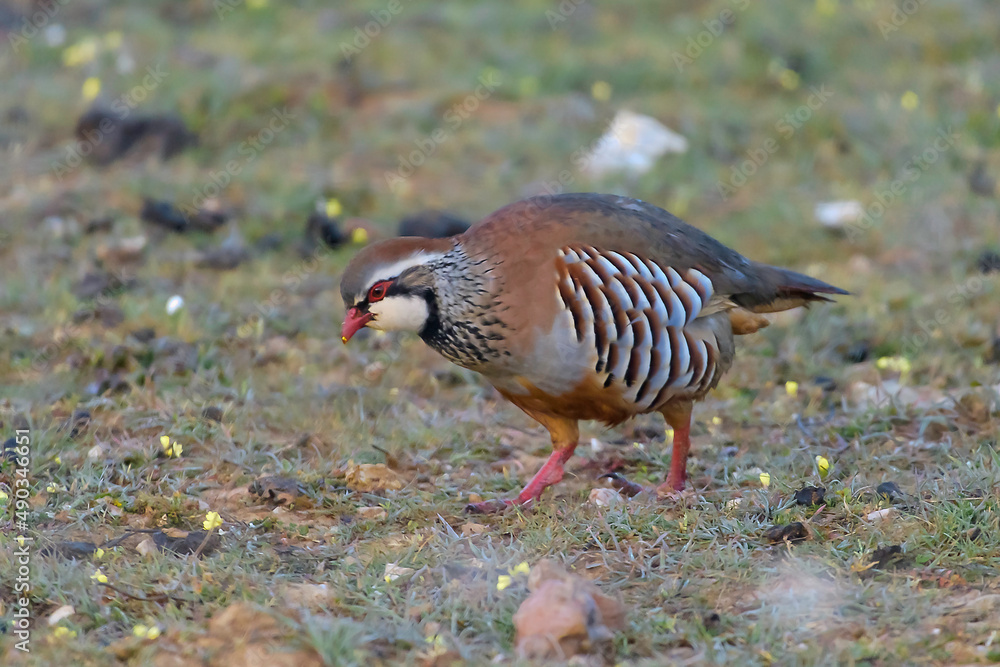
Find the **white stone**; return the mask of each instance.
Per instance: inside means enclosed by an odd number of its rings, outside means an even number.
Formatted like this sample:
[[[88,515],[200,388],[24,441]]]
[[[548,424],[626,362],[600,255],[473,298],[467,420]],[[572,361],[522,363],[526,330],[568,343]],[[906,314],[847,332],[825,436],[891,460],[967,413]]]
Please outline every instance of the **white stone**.
[[[885,509],[877,510],[870,513],[865,517],[867,521],[874,522],[878,522],[889,521],[895,518],[900,512],[895,508],[887,508]]]
[[[613,172],[624,172],[629,175],[636,176],[646,173],[652,168],[657,158],[666,153],[685,153],[688,149],[688,142],[686,138],[667,127],[654,118],[626,110],[620,110],[615,116],[608,129],[595,145],[587,157],[583,170],[591,176],[600,176]]]
[[[825,227],[837,230],[847,224],[858,221],[864,214],[864,208],[861,202],[854,200],[824,202],[816,204],[814,211],[815,219]]]
[[[168,301],[166,307],[166,311],[168,315],[173,315],[183,308],[184,304],[184,299],[179,295],[172,295]]]
[[[385,581],[390,582],[400,578],[411,575],[415,570],[412,568],[403,567],[393,563],[387,563],[385,567],[384,576]]]
[[[612,507],[618,505],[624,500],[620,493],[614,489],[603,487],[592,489],[589,495],[588,502],[598,507]]]
[[[75,614],[75,608],[71,605],[64,605],[57,608],[48,618],[46,623],[50,626],[55,626],[61,621]]]

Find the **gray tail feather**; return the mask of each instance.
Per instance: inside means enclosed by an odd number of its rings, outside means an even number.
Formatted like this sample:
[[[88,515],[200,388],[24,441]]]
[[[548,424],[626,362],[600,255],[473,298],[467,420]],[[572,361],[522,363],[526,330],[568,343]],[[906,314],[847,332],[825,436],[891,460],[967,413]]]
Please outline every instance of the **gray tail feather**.
[[[849,295],[849,292],[814,278],[791,270],[768,266],[761,266],[759,289],[733,295],[732,300],[743,307],[757,313],[775,312],[805,305],[811,302],[833,300],[823,295]]]

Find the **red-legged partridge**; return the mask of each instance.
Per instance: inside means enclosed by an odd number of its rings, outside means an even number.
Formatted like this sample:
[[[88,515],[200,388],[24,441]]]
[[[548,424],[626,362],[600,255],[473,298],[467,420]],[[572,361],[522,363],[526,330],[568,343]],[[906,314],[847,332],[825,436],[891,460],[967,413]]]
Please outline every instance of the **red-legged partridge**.
[[[681,491],[685,484],[692,404],[716,385],[734,357],[734,335],[750,333],[768,324],[762,314],[794,308],[845,291],[793,271],[752,262],[662,209],[639,200],[610,195],[570,194],[532,198],[504,207],[460,235],[445,239],[395,238],[366,247],[351,261],[342,278],[341,293],[348,311],[341,334],[345,343],[361,328],[414,331],[430,346],[458,365],[482,373],[502,395],[549,430],[554,448],[550,458],[515,499],[470,505],[471,510],[486,511],[535,501],[545,488],[559,481],[578,441],[578,420],[598,420],[612,426],[640,413],[661,412],[674,431],[672,467],[659,492]]]

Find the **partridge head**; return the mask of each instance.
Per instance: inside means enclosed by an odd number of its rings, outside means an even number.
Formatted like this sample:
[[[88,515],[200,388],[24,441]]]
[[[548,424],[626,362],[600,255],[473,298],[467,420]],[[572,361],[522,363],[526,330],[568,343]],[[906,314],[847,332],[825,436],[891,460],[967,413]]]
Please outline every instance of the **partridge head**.
[[[792,271],[753,262],[658,207],[631,198],[593,194],[570,194],[529,198],[500,209],[459,236],[444,239],[396,238],[370,245],[353,258],[342,277],[341,292],[347,311],[341,338],[346,343],[362,328],[412,331],[452,362],[481,373],[504,397],[548,429],[553,443],[553,454],[516,498],[469,505],[471,511],[490,511],[537,500],[544,489],[562,479],[563,467],[577,445],[579,420],[597,420],[613,426],[641,413],[660,412],[675,431],[671,469],[659,492],[681,491],[685,483],[692,403],[710,392],[731,364],[735,351],[734,336],[753,332],[768,324],[765,314],[827,300],[824,294],[847,294],[841,289]]]

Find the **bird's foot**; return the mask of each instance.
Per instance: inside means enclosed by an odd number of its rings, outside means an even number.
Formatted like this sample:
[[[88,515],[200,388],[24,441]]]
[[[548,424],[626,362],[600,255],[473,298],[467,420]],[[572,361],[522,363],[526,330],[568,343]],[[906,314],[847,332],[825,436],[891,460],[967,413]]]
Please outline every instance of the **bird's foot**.
[[[599,479],[608,479],[611,487],[617,490],[623,495],[630,498],[636,496],[645,491],[650,491],[639,484],[630,481],[622,475],[616,472],[603,474]]]
[[[685,497],[691,495],[690,491],[678,490],[667,484],[660,484],[654,491],[654,495],[658,500],[679,501]]]
[[[465,506],[465,511],[471,514],[500,514],[506,511],[512,507],[519,507],[523,509],[527,509],[534,505],[538,497],[527,494],[522,491],[516,498],[493,498],[489,500],[480,500],[479,502],[471,503]]]
[[[467,504],[465,508],[465,512],[473,514],[489,514],[500,513],[504,511],[509,507],[513,506],[514,502],[508,499],[491,499]]]
[[[648,488],[629,480],[619,473],[608,473],[599,478],[609,480],[610,485],[626,497],[632,498],[642,494],[646,496],[661,500],[681,501],[690,498],[694,493],[689,490],[685,490],[683,482],[677,484],[669,480],[654,488]]]
[[[492,514],[501,513],[512,507],[519,507],[526,508],[531,506],[533,499],[529,499],[525,501],[519,499],[505,499],[499,498],[470,503],[466,505],[465,512],[472,514]]]
[[[682,484],[680,489],[677,485],[671,484],[669,481],[658,486],[655,491],[655,496],[658,500],[676,503],[684,503],[686,504],[697,496],[697,492],[689,488],[684,488]]]
[[[656,493],[657,497],[670,497],[679,496],[684,491],[687,479],[686,471],[683,465],[679,466],[675,464],[675,460],[672,460],[671,469],[665,482],[659,485],[656,489]]]
[[[512,506],[527,508],[539,499],[545,489],[559,482],[564,477],[564,464],[572,454],[576,444],[554,450],[547,461],[528,483],[515,499],[499,499],[470,503],[465,508],[466,512],[484,514],[501,512]]]

